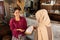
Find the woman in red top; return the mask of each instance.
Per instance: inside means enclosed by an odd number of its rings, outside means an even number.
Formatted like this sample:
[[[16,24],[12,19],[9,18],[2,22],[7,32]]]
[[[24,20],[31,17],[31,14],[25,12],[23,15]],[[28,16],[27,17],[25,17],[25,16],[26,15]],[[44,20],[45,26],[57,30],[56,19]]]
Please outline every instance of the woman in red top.
[[[10,28],[12,32],[12,40],[25,40],[25,31],[27,28],[27,23],[25,18],[20,16],[20,10],[22,9],[18,8],[14,8],[14,18],[11,18],[9,25],[10,25]]]

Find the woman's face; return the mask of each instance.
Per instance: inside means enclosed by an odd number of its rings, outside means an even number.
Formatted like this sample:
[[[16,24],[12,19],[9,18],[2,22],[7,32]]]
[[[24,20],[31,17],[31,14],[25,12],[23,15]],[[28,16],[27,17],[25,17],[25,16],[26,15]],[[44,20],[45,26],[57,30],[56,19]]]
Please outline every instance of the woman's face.
[[[15,10],[14,15],[15,17],[19,17],[20,15],[20,11],[19,10]]]

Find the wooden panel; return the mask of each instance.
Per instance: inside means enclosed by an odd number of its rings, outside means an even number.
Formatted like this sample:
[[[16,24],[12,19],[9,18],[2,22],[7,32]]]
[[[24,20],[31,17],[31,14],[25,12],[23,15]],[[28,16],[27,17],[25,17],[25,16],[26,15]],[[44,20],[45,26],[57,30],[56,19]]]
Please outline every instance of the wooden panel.
[[[55,10],[60,10],[60,4],[57,4],[53,5],[52,9]]]
[[[51,1],[52,0],[40,0],[40,3],[43,3]]]
[[[41,9],[51,10],[52,9],[52,5],[41,5]]]
[[[53,13],[49,13],[50,19],[56,21],[60,21],[60,15],[58,14]]]
[[[55,2],[60,4],[60,0],[55,0],[57,1]]]

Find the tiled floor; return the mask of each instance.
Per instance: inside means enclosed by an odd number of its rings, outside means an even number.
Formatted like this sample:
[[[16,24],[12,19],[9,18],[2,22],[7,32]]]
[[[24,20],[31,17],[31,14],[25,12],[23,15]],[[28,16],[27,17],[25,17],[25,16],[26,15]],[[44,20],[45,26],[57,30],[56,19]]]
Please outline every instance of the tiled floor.
[[[52,23],[52,27],[54,38],[54,40],[60,40],[60,24]]]
[[[51,20],[52,25],[51,25],[53,33],[54,39],[55,40],[60,40],[60,22],[52,21]],[[31,19],[27,18],[27,21],[28,25],[37,25],[36,22],[36,20]],[[27,36],[29,37],[33,40],[34,40],[33,37],[34,39],[34,34]]]

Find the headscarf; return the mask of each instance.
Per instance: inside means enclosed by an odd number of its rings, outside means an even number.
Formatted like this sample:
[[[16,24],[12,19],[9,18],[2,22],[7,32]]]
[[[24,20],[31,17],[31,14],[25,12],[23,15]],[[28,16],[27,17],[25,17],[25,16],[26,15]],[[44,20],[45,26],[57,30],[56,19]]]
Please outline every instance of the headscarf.
[[[51,26],[50,21],[50,20],[47,10],[43,9],[42,9],[38,11],[37,11],[36,15],[35,15],[37,20],[40,26],[40,24],[41,24],[46,26],[49,27]]]

